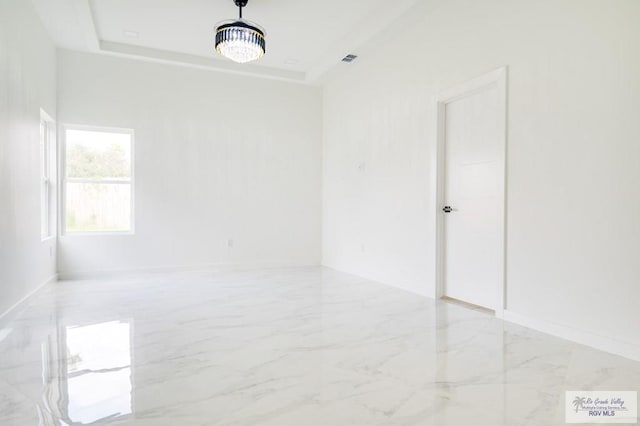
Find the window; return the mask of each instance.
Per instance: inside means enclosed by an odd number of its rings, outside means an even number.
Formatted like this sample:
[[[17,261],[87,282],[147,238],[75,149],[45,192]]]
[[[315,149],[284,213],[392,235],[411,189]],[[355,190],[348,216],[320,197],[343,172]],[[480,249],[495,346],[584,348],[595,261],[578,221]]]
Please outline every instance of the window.
[[[97,129],[85,127],[65,126],[64,133],[65,140],[64,151],[64,230],[66,234],[81,233],[128,233],[133,231],[133,131],[117,129]]]
[[[55,229],[54,210],[53,203],[55,199],[55,151],[55,123],[47,113],[41,110],[40,119],[40,160],[41,200],[41,236],[43,240],[53,237],[55,233]]]

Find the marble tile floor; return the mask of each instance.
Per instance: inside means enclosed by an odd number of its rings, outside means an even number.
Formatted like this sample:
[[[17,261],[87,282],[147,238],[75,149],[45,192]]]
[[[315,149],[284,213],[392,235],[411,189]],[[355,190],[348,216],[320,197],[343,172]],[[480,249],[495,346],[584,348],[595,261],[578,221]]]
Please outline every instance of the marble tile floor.
[[[15,318],[0,328],[0,425],[280,425],[323,425],[530,426],[564,425],[564,390],[640,390],[640,367],[639,363],[498,320],[485,313],[442,301],[435,301],[357,277],[318,267],[225,272],[207,271],[138,275],[109,279],[60,282],[41,291]]]

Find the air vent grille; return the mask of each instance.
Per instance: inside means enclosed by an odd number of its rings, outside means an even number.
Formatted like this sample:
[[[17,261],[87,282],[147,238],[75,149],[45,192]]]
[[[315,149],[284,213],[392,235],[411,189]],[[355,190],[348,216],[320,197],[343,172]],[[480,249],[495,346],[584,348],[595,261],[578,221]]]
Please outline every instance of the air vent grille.
[[[346,62],[349,63],[353,61],[357,58],[357,55],[349,54],[342,59],[342,62]]]

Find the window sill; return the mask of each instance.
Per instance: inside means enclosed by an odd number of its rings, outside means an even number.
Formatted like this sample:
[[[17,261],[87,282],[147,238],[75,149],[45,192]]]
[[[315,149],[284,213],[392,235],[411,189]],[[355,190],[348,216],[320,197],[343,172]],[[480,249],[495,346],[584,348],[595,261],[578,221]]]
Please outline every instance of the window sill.
[[[97,236],[132,236],[136,233],[132,231],[125,231],[123,232],[73,232],[62,234],[61,237],[76,237]]]

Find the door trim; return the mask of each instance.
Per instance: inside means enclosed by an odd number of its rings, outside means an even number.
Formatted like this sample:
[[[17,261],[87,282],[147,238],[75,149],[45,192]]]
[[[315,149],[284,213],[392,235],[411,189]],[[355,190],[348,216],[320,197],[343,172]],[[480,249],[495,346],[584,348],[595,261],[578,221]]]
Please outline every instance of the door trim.
[[[503,264],[501,270],[501,278],[497,284],[498,299],[493,307],[496,317],[503,318],[505,309],[506,277],[506,162],[507,136],[507,67],[505,66],[446,90],[438,94],[436,98],[436,120],[435,127],[437,131],[436,142],[436,201],[435,205],[436,229],[436,245],[435,250],[436,256],[435,299],[441,299],[444,294],[444,214],[441,209],[444,205],[445,169],[445,116],[447,104],[470,95],[491,85],[497,85],[499,100],[499,114],[500,126],[503,130],[500,144],[503,148],[501,154],[500,164],[503,177],[502,182],[502,219],[501,257]]]

